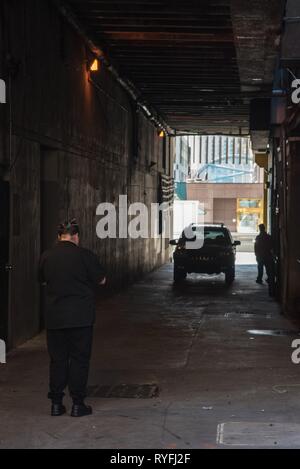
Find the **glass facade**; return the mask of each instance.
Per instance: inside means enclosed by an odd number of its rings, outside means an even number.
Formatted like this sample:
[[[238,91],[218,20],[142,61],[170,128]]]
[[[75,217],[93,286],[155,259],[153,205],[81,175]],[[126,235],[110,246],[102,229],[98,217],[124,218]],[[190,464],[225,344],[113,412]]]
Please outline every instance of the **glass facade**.
[[[198,171],[196,177],[197,181],[201,181],[217,183],[252,183],[256,182],[257,177],[254,165],[253,163],[235,165],[231,163],[222,165],[216,164],[206,164],[201,166]]]
[[[199,136],[188,140],[192,147],[193,157],[191,167],[191,174],[189,178],[198,182],[225,183],[262,183],[262,177],[260,168],[256,165],[250,143],[249,137],[238,137],[228,136],[211,135],[207,136]]]

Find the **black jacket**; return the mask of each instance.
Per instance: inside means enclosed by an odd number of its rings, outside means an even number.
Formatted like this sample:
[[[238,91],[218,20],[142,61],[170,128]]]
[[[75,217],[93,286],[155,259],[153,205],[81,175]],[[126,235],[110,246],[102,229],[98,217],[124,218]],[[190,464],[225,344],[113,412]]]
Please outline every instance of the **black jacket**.
[[[272,238],[268,233],[264,232],[265,233],[261,233],[256,237],[255,244],[255,254],[258,259],[268,259],[272,257],[273,244],[272,239]]]
[[[56,243],[55,247],[43,254],[40,261],[39,272],[39,278],[41,282],[46,284],[46,297],[45,320],[46,328],[51,329],[55,329],[91,326],[95,320],[95,288],[103,279],[105,275],[104,270],[100,264],[97,256],[88,250],[77,246],[71,242],[64,241]]]

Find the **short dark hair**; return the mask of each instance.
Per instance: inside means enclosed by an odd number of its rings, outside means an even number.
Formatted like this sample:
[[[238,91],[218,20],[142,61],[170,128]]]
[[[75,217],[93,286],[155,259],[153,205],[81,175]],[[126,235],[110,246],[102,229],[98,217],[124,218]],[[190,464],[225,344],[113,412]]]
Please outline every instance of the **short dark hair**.
[[[264,224],[260,224],[259,227],[260,231],[265,231],[266,229],[265,225]]]
[[[72,219],[71,221],[65,221],[64,223],[60,223],[58,226],[58,228],[57,232],[59,236],[66,235],[75,236],[73,235],[79,234],[79,226],[77,223],[76,219]]]

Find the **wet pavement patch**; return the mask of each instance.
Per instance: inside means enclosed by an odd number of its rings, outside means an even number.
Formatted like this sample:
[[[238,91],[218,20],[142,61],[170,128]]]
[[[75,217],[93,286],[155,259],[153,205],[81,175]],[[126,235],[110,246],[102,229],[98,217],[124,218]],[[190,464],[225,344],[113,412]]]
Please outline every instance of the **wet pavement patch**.
[[[158,397],[160,390],[157,384],[119,384],[117,385],[92,385],[88,387],[87,393],[89,397],[108,398],[125,398],[146,399]]]
[[[247,330],[248,333],[252,335],[271,336],[295,336],[300,335],[300,332],[296,330],[290,330],[276,329],[278,330],[250,329],[252,330]]]
[[[240,317],[246,319],[251,319],[256,318],[256,317],[269,319],[272,318],[272,315],[270,314],[259,312],[252,313],[252,312],[239,311],[235,311],[233,312],[229,312],[224,314],[224,317],[227,318],[236,317]]]
[[[217,430],[217,438],[216,440],[218,444],[227,446],[248,447],[300,447],[300,424],[284,423],[256,422],[228,422],[219,424]]]
[[[299,395],[299,392],[300,384],[293,384],[277,385],[273,386],[273,391],[279,394],[292,393],[293,391]]]

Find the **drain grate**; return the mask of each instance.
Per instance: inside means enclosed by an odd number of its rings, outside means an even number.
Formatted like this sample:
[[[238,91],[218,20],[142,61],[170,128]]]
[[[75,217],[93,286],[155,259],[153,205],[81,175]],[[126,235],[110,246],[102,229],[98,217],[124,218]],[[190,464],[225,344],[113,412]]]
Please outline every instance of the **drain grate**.
[[[87,393],[89,397],[108,398],[124,398],[145,399],[154,398],[159,396],[160,390],[157,384],[120,384],[116,385],[92,385],[88,387]]]

